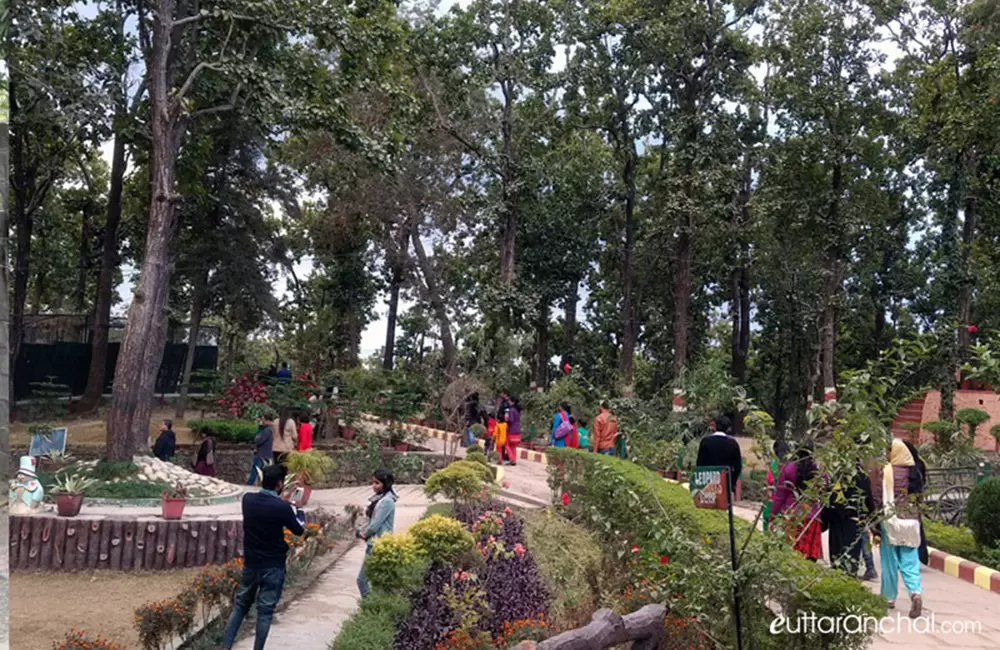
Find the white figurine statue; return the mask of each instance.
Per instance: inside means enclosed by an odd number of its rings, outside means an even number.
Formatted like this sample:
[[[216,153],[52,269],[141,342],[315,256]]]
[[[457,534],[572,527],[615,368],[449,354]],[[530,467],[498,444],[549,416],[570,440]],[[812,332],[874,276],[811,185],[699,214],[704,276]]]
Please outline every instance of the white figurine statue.
[[[14,515],[31,514],[41,509],[44,496],[44,489],[37,477],[35,469],[37,460],[29,456],[21,456],[20,461],[20,466],[14,478],[10,481],[9,498],[9,514]]]

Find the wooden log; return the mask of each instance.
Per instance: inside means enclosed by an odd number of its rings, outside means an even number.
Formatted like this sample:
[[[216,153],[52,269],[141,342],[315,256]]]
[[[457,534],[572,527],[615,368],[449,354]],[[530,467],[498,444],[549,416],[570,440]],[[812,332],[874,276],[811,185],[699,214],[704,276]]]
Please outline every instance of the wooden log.
[[[236,545],[234,557],[243,557],[244,551],[244,530],[242,525],[237,526]]]
[[[666,638],[665,626],[667,610],[663,604],[653,604],[646,606],[635,612],[624,617],[625,624],[629,639],[633,640],[632,650],[660,650],[664,645]]]
[[[195,566],[204,566],[207,555],[207,548],[206,544],[208,535],[207,521],[198,521],[192,525],[197,527],[198,532],[197,553],[195,562]]]
[[[41,541],[39,569],[47,571],[52,569],[53,536],[54,519],[46,517],[43,524],[41,535]]]
[[[241,527],[237,521],[230,521],[225,523],[225,536],[222,549],[223,548],[224,554],[219,560],[220,563],[225,563],[232,559],[235,555],[237,540],[237,529]]]
[[[38,570],[40,561],[40,552],[42,532],[46,522],[47,518],[43,517],[32,517],[29,552],[28,567],[29,570]]]
[[[176,567],[183,567],[187,566],[187,560],[188,544],[190,537],[190,526],[185,522],[181,521],[178,526],[177,535],[177,553]]]
[[[109,566],[111,570],[123,570],[123,542],[125,522],[121,520],[114,520],[111,527]]]
[[[110,568],[110,542],[112,529],[114,520],[107,519],[102,521],[99,542],[99,550],[97,562],[97,568],[100,570],[106,570]]]
[[[154,567],[156,551],[156,546],[157,522],[147,520],[144,524],[144,542],[143,567],[147,570],[152,570]]]
[[[172,521],[167,523],[166,550],[164,561],[164,568],[169,569],[176,567],[178,540],[179,522]]]
[[[76,560],[74,564],[75,571],[82,571],[86,570],[87,557],[90,541],[91,521],[83,521],[77,529],[76,546]]]
[[[24,544],[22,537],[22,533],[24,522],[24,517],[11,517],[9,521],[10,531],[10,539],[9,543],[10,547],[9,564],[11,570],[23,568],[27,565],[21,565],[20,554]]]
[[[205,523],[207,523],[207,538],[205,542],[206,548],[206,553],[203,564],[214,564],[218,534],[218,522],[215,520],[210,520]]]
[[[79,540],[82,530],[85,530],[87,524],[75,520],[67,521],[66,530],[66,539],[63,565],[65,570],[70,571],[76,571],[79,552]]]
[[[153,568],[156,570],[163,570],[165,567],[165,563],[167,543],[167,521],[161,521],[156,523],[156,532],[155,553],[153,561]]]
[[[65,550],[67,543],[66,531],[68,526],[65,518],[58,518],[55,523],[53,531],[52,558],[52,570],[64,570],[65,566]]]
[[[122,568],[127,571],[132,570],[136,570],[135,564],[136,552],[136,529],[137,525],[134,520],[127,520],[123,526],[123,539]]]
[[[551,638],[538,644],[538,650],[601,650],[606,647],[624,644],[628,639],[625,624],[621,616],[608,609],[600,609],[593,616],[592,622],[583,627],[568,631]]]
[[[191,567],[196,565],[199,545],[200,541],[200,533],[196,522],[184,522],[184,525],[188,527],[188,546],[186,556],[185,566]]]
[[[98,563],[101,531],[103,527],[103,520],[92,520],[89,525],[88,542],[85,569],[97,569]]]

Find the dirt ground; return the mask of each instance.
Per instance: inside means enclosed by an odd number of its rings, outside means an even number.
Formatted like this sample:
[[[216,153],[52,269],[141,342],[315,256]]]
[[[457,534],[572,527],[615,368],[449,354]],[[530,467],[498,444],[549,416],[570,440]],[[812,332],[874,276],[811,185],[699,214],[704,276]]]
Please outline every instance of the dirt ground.
[[[10,647],[19,650],[51,650],[54,642],[62,641],[72,626],[97,636],[103,635],[128,648],[138,648],[138,639],[133,627],[133,612],[136,607],[151,601],[173,598],[181,592],[194,577],[198,569],[159,572],[29,573],[14,573],[10,580]]]
[[[52,421],[55,428],[67,427],[67,446],[82,445],[103,446],[106,442],[106,423],[107,411],[103,409],[98,413],[77,417],[69,416]],[[178,444],[189,444],[195,441],[191,431],[187,426],[185,420],[174,419],[174,408],[155,408],[150,426],[151,440],[155,441],[163,419],[172,419]],[[11,447],[25,447],[31,442],[28,430],[32,423],[16,422],[11,425],[10,440]],[[191,419],[200,418],[200,412],[190,411]]]

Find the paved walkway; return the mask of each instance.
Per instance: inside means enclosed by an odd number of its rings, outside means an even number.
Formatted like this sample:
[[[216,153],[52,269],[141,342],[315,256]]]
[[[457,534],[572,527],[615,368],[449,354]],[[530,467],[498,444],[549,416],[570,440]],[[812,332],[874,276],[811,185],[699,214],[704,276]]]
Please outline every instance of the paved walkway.
[[[276,615],[269,634],[267,647],[294,650],[327,650],[330,643],[338,634],[343,624],[357,609],[360,600],[356,584],[356,579],[364,559],[364,545],[359,542],[318,579],[316,583],[284,611]],[[429,503],[420,486],[400,487],[395,518],[395,530],[403,531],[422,517]],[[370,487],[314,491],[309,503],[340,511],[347,505],[365,506],[371,494]],[[234,650],[253,650],[253,634],[234,645]]]

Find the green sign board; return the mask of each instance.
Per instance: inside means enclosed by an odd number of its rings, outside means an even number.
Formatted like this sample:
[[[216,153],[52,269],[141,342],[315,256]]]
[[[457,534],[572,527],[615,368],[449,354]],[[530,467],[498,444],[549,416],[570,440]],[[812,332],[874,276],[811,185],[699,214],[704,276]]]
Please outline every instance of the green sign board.
[[[694,500],[696,507],[706,509],[727,509],[729,505],[728,474],[731,468],[724,466],[697,466],[691,474],[689,481],[689,488]]]

